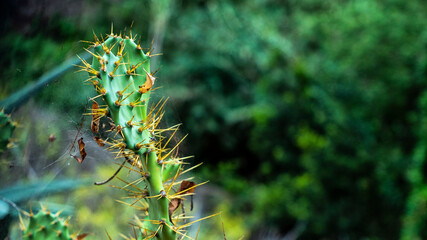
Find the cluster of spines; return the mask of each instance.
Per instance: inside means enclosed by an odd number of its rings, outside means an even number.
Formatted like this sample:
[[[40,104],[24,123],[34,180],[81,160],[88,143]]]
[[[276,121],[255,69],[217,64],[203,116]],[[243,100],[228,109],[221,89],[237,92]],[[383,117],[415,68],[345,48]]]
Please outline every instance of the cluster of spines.
[[[94,33],[95,42],[90,42],[93,51],[86,50],[94,56],[91,64],[83,60],[81,70],[87,71],[90,77],[87,81],[94,85],[95,89],[99,95],[91,99],[95,102],[97,98],[102,98],[105,104],[100,106],[92,107],[91,115],[93,115],[92,124],[105,116],[109,118],[111,127],[109,131],[113,132],[103,143],[109,145],[107,149],[115,153],[117,158],[124,158],[131,166],[126,168],[141,174],[141,180],[130,183],[123,180],[126,184],[124,188],[136,201],[129,205],[143,211],[143,217],[139,221],[142,235],[138,238],[147,239],[174,239],[178,236],[187,237],[184,230],[192,223],[187,223],[180,226],[176,224],[188,218],[182,215],[172,216],[176,209],[171,208],[170,203],[175,199],[182,199],[186,196],[193,195],[188,191],[200,185],[195,185],[185,191],[172,192],[174,186],[183,182],[176,179],[193,168],[183,171],[184,160],[189,157],[178,158],[176,153],[179,145],[183,139],[170,148],[173,138],[178,129],[179,125],[164,129],[157,128],[164,114],[164,107],[166,100],[160,100],[155,106],[148,110],[147,106],[155,79],[150,70],[151,47],[145,54],[139,42],[135,43],[136,38],[129,30],[129,35],[116,34],[112,32],[104,38],[97,37]],[[137,186],[144,180],[147,187]],[[95,134],[99,134],[97,129],[91,128]],[[165,132],[170,132],[169,137],[165,137]],[[136,206],[138,202],[142,206]]]
[[[26,227],[21,218],[21,228],[23,232],[23,239],[44,240],[66,240],[83,239],[87,234],[79,235],[70,235],[68,227],[69,217],[65,220],[60,218],[60,212],[54,214],[44,208],[43,207],[35,216],[32,211],[29,213],[24,212],[29,218],[29,223]]]

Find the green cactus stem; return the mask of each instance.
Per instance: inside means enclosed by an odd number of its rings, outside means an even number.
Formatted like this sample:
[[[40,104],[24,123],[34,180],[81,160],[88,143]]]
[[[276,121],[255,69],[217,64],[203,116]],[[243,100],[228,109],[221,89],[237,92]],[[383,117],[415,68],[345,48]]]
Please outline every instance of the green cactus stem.
[[[94,56],[91,64],[83,60],[81,68],[89,73],[90,77],[87,81],[93,84],[99,95],[91,99],[95,101],[103,100],[104,104],[94,104],[92,111],[92,131],[99,135],[97,126],[100,118],[108,115],[114,136],[105,141],[111,151],[126,158],[132,169],[140,173],[146,187],[140,185],[139,189],[146,189],[141,194],[148,206],[147,215],[142,220],[141,239],[156,239],[171,240],[184,235],[183,231],[176,224],[180,222],[179,216],[172,218],[173,212],[169,206],[171,200],[185,197],[173,191],[172,186],[178,184],[177,178],[182,172],[183,158],[176,158],[177,147],[182,140],[175,147],[169,147],[172,138],[178,129],[179,125],[164,129],[157,129],[158,125],[163,115],[163,109],[166,101],[161,101],[149,109],[148,104],[151,92],[156,79],[150,71],[150,59],[153,55],[149,50],[145,53],[130,31],[128,35],[117,35],[112,32],[102,39],[95,36],[95,40],[92,45],[93,51],[88,51]],[[164,136],[164,132],[170,132],[169,137]]]

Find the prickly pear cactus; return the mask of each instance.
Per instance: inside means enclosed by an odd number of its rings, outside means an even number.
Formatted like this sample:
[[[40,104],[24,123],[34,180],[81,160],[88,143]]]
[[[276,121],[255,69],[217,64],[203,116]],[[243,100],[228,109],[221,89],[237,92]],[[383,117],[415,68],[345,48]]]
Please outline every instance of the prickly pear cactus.
[[[53,214],[49,211],[44,210],[40,210],[36,215],[30,214],[30,220],[28,226],[24,228],[23,237],[24,240],[30,239],[37,240],[69,240],[73,239],[69,233],[68,225],[68,221],[64,221],[59,218],[59,214]]]
[[[181,187],[179,191],[174,190],[173,186],[181,183],[176,178],[191,169],[183,171],[182,166],[184,158],[177,158],[177,147],[182,140],[173,146],[171,140],[179,126],[175,126],[165,129],[158,129],[159,122],[163,115],[163,108],[166,101],[161,101],[148,109],[149,99],[156,79],[150,71],[151,48],[145,53],[130,31],[128,35],[117,35],[112,32],[104,38],[95,37],[95,41],[91,44],[93,59],[91,64],[83,60],[81,68],[89,73],[90,77],[87,81],[92,83],[99,95],[92,98],[94,102],[92,106],[92,131],[96,134],[97,142],[100,140],[99,125],[100,118],[107,116],[110,122],[112,134],[106,139],[101,141],[105,144],[109,145],[108,149],[114,152],[118,156],[124,157],[132,170],[141,174],[142,181],[141,186],[134,186],[133,192],[139,188],[138,198],[143,199],[145,206],[138,209],[146,209],[141,213],[146,215],[141,220],[141,239],[162,239],[169,240],[184,236],[184,228],[189,226],[189,223],[183,224],[183,214],[174,214],[182,202],[184,196],[192,195],[194,189],[197,185],[191,184],[186,187]]]
[[[7,149],[12,144],[11,139],[12,134],[16,126],[16,123],[11,120],[10,116],[5,114],[4,111],[0,111],[0,153]]]

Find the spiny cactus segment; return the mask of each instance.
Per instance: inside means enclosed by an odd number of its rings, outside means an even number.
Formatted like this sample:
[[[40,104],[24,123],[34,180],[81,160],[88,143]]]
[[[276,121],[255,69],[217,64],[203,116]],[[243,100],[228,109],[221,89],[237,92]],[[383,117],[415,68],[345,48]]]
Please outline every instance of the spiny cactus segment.
[[[190,223],[184,223],[185,218],[184,214],[177,214],[176,208],[169,206],[174,199],[182,199],[186,196],[194,194],[190,190],[200,185],[195,185],[185,191],[176,191],[174,187],[182,183],[182,180],[178,181],[178,177],[192,169],[183,170],[183,161],[189,157],[178,158],[177,149],[182,140],[172,147],[172,140],[178,129],[179,125],[164,129],[158,129],[159,123],[164,113],[164,107],[166,100],[161,100],[149,109],[148,102],[156,79],[150,69],[151,46],[145,53],[140,44],[141,40],[137,43],[130,30],[127,35],[125,30],[124,35],[111,33],[102,38],[94,35],[94,42],[90,42],[91,46],[86,50],[94,56],[91,64],[83,60],[81,70],[89,72],[90,78],[86,81],[92,84],[99,95],[92,98],[94,102],[91,112],[92,117],[92,124],[91,128],[95,135],[96,142],[101,146],[105,144],[109,150],[116,154],[117,158],[125,158],[125,162],[132,165],[128,168],[141,174],[141,181],[126,184],[133,189],[126,189],[135,199],[135,203],[131,205],[140,210],[144,217],[140,219],[141,239],[175,239],[179,237],[186,237],[185,229]],[[101,134],[99,130],[99,120],[106,116],[112,128]],[[100,137],[110,134],[104,140]]]
[[[22,224],[23,232],[23,240],[31,240],[29,239],[37,240],[80,240],[84,238],[86,234],[76,236],[70,235],[68,227],[68,223],[69,219],[63,220],[59,218],[60,212],[54,214],[49,211],[45,209],[41,209],[35,216],[32,212],[28,214],[29,218],[29,223],[26,227]]]
[[[0,153],[11,147],[13,143],[11,137],[15,128],[16,128],[17,123],[12,121],[10,117],[10,115],[5,114],[3,110],[1,110],[0,113]]]

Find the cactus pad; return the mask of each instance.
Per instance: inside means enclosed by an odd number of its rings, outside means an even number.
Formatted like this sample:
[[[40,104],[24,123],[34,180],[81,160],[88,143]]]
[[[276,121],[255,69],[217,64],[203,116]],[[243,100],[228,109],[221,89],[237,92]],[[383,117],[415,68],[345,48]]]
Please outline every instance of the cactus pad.
[[[40,210],[36,215],[30,214],[30,220],[28,225],[25,229],[23,233],[23,239],[27,240],[31,239],[38,240],[71,240],[74,238],[70,236],[67,221],[64,221],[59,218],[59,214],[53,214],[49,211],[44,210]]]

